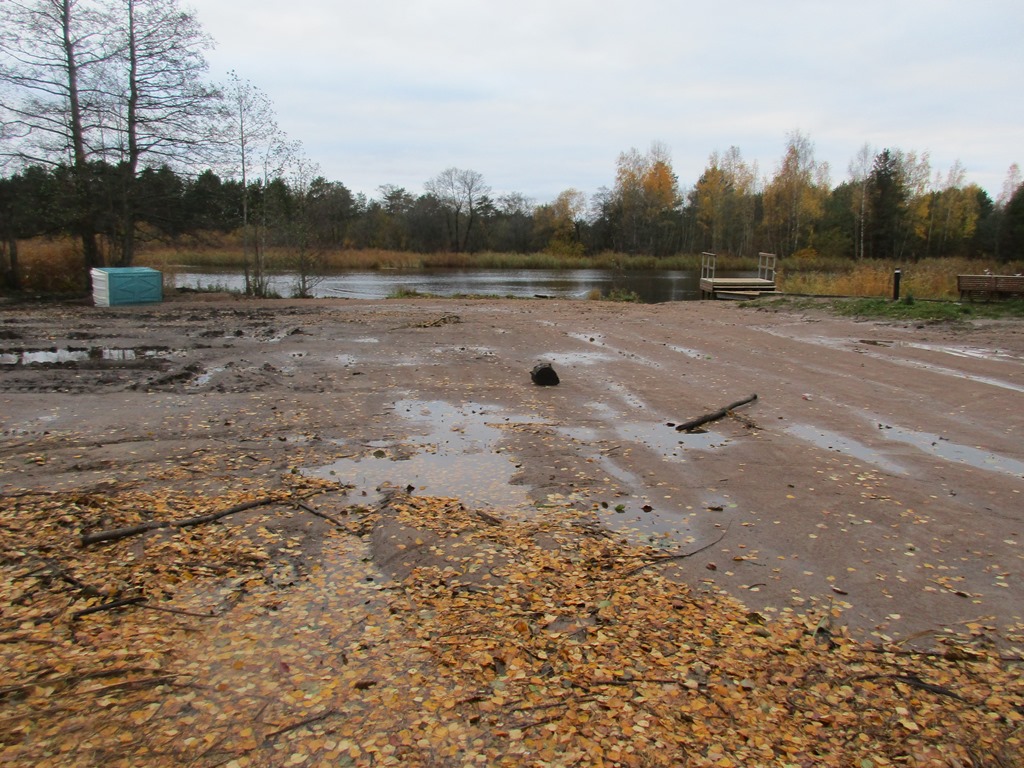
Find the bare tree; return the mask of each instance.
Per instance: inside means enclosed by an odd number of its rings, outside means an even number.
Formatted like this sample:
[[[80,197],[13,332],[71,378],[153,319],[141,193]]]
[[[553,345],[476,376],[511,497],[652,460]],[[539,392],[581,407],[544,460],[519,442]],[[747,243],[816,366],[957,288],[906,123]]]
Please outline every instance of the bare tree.
[[[136,208],[134,191],[141,164],[151,165],[164,164],[189,167],[209,158],[213,121],[219,106],[219,91],[203,80],[208,66],[203,52],[213,47],[213,40],[204,32],[193,14],[182,9],[179,0],[117,0],[117,27],[121,35],[117,61],[119,68],[111,74],[110,113],[115,116],[117,144],[109,149],[123,173],[121,264],[130,264],[134,255]]]
[[[73,227],[81,243],[86,270],[103,264],[98,240],[96,216],[92,200],[90,162],[97,158],[97,125],[87,119],[98,113],[103,94],[100,87],[104,67],[118,51],[106,8],[86,0],[7,0],[0,8],[0,23],[5,31],[0,42],[0,81],[7,91],[2,107],[3,133],[7,140],[3,148],[4,155],[20,164],[67,165],[71,170],[74,202]]]
[[[268,279],[265,267],[265,241],[254,237],[251,226],[252,191],[250,187],[252,172],[262,166],[263,188],[280,165],[274,162],[282,153],[285,141],[276,121],[272,102],[265,93],[248,81],[231,72],[225,89],[227,108],[224,142],[226,162],[233,173],[239,175],[242,187],[242,211],[243,257],[246,293],[250,295],[267,295]]]
[[[480,200],[490,194],[490,187],[486,185],[482,175],[475,171],[451,167],[442,172],[425,184],[426,191],[437,199],[445,211],[450,242],[456,253],[466,250]]]

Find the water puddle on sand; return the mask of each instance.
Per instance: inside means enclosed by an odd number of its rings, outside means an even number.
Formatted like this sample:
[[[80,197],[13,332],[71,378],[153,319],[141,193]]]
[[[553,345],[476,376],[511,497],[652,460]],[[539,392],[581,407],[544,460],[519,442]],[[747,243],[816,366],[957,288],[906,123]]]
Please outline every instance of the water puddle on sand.
[[[671,345],[667,345],[669,349],[690,358],[697,359],[710,359],[711,356],[699,350],[670,344]]]
[[[978,348],[931,344],[915,342],[903,342],[902,346],[918,349],[943,353],[958,357],[995,361],[1014,361],[1019,362],[1019,358],[1007,352]]]
[[[356,494],[375,497],[380,486],[413,487],[416,495],[457,498],[468,505],[497,508],[513,508],[532,505],[525,486],[510,484],[516,469],[514,458],[502,454],[498,445],[503,435],[499,424],[530,420],[503,415],[499,409],[471,403],[456,407],[444,401],[401,400],[395,403],[395,413],[427,431],[425,435],[413,435],[403,442],[379,441],[370,445],[369,454],[355,458],[344,458],[323,467],[307,470],[308,475],[354,485]]]
[[[801,424],[788,427],[785,432],[825,450],[834,451],[873,465],[894,474],[909,474],[907,470],[878,451],[843,435],[835,432]]]
[[[925,452],[947,461],[964,464],[974,468],[1007,474],[1018,477],[1024,477],[1024,462],[987,451],[979,448],[952,443],[947,439],[938,435],[886,425],[883,429],[879,430],[880,434],[886,438],[911,445]]]
[[[55,365],[78,362],[93,361],[120,362],[161,358],[170,356],[173,351],[166,347],[109,348],[105,347],[68,347],[40,350],[9,350],[0,352],[0,365]]]

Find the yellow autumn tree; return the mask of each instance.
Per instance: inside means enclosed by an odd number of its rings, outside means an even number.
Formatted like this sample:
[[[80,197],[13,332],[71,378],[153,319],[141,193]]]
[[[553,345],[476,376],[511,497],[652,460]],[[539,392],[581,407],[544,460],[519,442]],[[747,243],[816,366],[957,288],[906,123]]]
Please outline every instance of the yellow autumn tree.
[[[615,187],[612,194],[615,217],[616,248],[632,253],[661,253],[671,249],[673,236],[672,217],[678,212],[680,201],[677,178],[672,168],[668,147],[660,142],[653,142],[649,151],[644,155],[634,148],[620,154],[617,162]]]
[[[825,203],[830,192],[828,164],[815,161],[814,146],[808,137],[797,130],[787,136],[786,152],[776,172],[765,188],[763,198],[763,225],[767,241],[774,252],[781,256],[812,247],[816,226],[823,216]]]
[[[583,192],[570,188],[560,193],[552,203],[538,207],[534,214],[535,229],[538,239],[547,243],[546,250],[550,253],[561,255],[583,255],[584,246],[580,238],[580,230],[586,210],[587,199]]]

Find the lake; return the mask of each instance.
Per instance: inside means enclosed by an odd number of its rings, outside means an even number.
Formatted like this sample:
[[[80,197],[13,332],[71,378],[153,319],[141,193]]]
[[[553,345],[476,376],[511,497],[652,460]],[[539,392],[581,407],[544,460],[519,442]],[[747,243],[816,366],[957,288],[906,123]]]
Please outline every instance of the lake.
[[[362,299],[379,299],[394,295],[403,289],[441,296],[476,295],[527,298],[540,297],[584,299],[595,289],[607,294],[612,291],[635,292],[644,304],[699,299],[699,271],[669,270],[629,271],[590,269],[564,270],[426,269],[422,270],[386,270],[334,273],[323,277],[313,290],[314,296]],[[241,272],[193,271],[176,274],[175,285],[180,288],[244,291],[244,277]],[[292,296],[296,279],[294,273],[274,273],[270,279],[271,289],[281,296]],[[719,272],[719,276],[752,276],[745,273]]]

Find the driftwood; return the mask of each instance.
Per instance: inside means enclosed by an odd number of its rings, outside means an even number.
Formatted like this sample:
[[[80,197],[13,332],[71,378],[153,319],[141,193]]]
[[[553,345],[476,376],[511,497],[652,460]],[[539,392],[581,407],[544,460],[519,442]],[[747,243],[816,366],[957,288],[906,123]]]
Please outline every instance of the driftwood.
[[[756,393],[748,397],[730,404],[716,411],[678,425],[674,428],[678,431],[689,431],[710,422],[718,420],[728,415],[730,411],[749,403],[756,401],[758,397]]]
[[[86,546],[91,544],[118,540],[150,531],[165,528],[181,528],[194,526],[212,522],[229,515],[259,507],[277,503],[284,503],[288,501],[270,496],[236,505],[227,509],[201,516],[178,520],[160,521],[151,521],[134,526],[126,527],[82,535],[81,540],[81,545]]]

